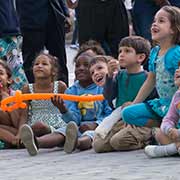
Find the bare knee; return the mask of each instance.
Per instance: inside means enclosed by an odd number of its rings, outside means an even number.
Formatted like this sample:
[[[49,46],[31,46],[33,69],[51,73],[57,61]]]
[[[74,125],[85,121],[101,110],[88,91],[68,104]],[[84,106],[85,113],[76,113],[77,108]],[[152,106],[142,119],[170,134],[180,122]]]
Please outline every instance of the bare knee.
[[[171,143],[171,140],[167,137],[169,136],[167,136],[160,130],[158,130],[155,134],[155,138],[161,145],[162,143],[162,145]]]

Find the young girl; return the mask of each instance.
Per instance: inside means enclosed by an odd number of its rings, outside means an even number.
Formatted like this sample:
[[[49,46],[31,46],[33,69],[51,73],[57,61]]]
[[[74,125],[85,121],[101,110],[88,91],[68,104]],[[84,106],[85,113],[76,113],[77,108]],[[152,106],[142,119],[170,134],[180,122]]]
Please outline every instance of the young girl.
[[[165,117],[164,117],[162,122],[161,125],[161,129],[156,134],[156,140],[162,145],[160,146],[152,145],[146,146],[145,151],[145,152],[147,156],[152,158],[159,157],[170,156],[179,153],[180,155],[180,129],[177,129],[179,119],[180,115],[180,67],[177,71],[176,69],[175,78],[174,77],[176,86],[178,86],[178,89],[173,97],[169,110]]]
[[[33,66],[33,71],[35,82],[36,83],[30,84],[29,84],[23,88],[23,93],[64,93],[67,87],[65,83],[61,81],[55,81],[56,78],[58,73],[58,66],[57,59],[49,54],[47,53],[41,52],[36,58],[34,63]],[[24,112],[24,119],[27,119],[27,123],[31,126],[33,131],[36,136],[41,136],[52,132],[56,129],[61,127],[65,127],[66,125],[62,118],[62,114],[60,113],[58,108],[54,106],[51,100],[34,100],[27,102],[28,106],[28,111],[26,115]],[[21,133],[21,138],[23,142],[27,139],[26,135],[22,134],[22,130]],[[25,147],[28,144],[24,143]]]
[[[76,147],[81,150],[89,149],[91,146],[94,130],[103,119],[105,117],[111,113],[111,108],[108,106],[107,101],[86,102],[82,102],[64,101],[59,97],[55,96],[53,100],[54,105],[57,106],[62,114],[62,117],[65,122],[68,123],[67,127],[57,129],[54,133],[48,134],[35,139],[38,141],[35,143],[32,129],[27,125],[22,128],[21,133],[22,140],[31,156],[37,154],[37,145],[41,148],[51,148],[57,146],[64,145],[64,149],[66,153],[71,153]],[[92,56],[87,53],[83,53],[75,59],[75,72],[76,80],[74,84],[69,88],[66,91],[67,94],[72,94],[81,96],[82,95],[87,95],[92,94],[90,95],[102,94],[102,88],[94,84],[90,75],[89,70],[89,64],[91,60]]]
[[[21,110],[15,110],[9,113],[10,112],[5,112],[0,109],[0,132],[1,148],[10,147],[19,147],[20,143],[18,134],[20,125],[24,123],[23,119],[20,119],[20,116]],[[11,83],[12,83],[11,76],[11,71],[8,66],[4,61],[0,60],[0,100],[1,100],[5,98],[14,94],[14,93],[10,87]]]
[[[159,45],[153,48],[150,55],[149,68],[150,71],[147,79],[143,85],[133,103],[134,105],[129,106],[125,108],[122,112],[122,116],[123,120],[129,124],[133,124],[139,126],[149,126],[147,127],[157,126],[160,124],[161,120],[167,112],[173,95],[177,89],[174,83],[174,72],[178,67],[178,63],[180,60],[180,9],[176,7],[170,6],[163,6],[156,14],[151,28],[152,38]],[[150,93],[154,87],[156,86],[159,97],[158,99],[151,100],[146,103],[141,103]]]

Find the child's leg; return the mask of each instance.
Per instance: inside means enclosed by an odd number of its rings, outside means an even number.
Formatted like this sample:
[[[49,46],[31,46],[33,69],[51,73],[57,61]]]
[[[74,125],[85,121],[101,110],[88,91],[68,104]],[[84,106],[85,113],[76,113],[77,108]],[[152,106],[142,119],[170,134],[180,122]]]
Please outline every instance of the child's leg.
[[[0,111],[0,124],[10,126],[12,126],[11,117],[10,119],[10,114],[6,112],[3,112],[1,109]]]
[[[175,143],[167,136],[160,130],[157,132],[156,131],[155,137],[157,141],[161,144],[163,145],[150,145],[145,147],[145,154],[149,157],[153,158],[157,157],[161,157],[170,156],[175,154],[180,153],[180,143],[178,142]]]
[[[82,150],[80,151],[84,150],[87,150],[91,148],[92,148],[92,138],[87,135],[85,135],[83,136],[79,138],[78,137],[77,145],[77,149]]]
[[[33,156],[37,154],[39,146],[41,148],[52,148],[58,146],[62,144],[64,144],[65,139],[64,135],[60,134],[61,133],[56,133],[48,134],[38,138],[35,138],[33,131],[30,126],[29,126],[26,124],[21,127],[20,136],[23,143],[27,149],[29,153],[29,154]]]
[[[17,132],[17,129],[15,129],[11,127],[3,126],[1,124],[0,129],[0,140],[2,140],[6,143],[8,143],[12,145],[14,145],[15,141],[13,140],[15,140],[15,136]]]
[[[140,149],[145,147],[149,142],[152,134],[151,133],[151,128],[145,127],[138,127],[130,125],[128,125],[128,126],[124,128],[120,131],[118,132],[110,139],[110,143],[113,148],[117,151],[132,150]]]
[[[110,140],[113,135],[120,131],[124,128],[124,123],[123,121],[119,121],[115,124],[114,125],[108,134],[104,139],[97,134],[96,133],[95,131],[95,136],[93,142],[93,147],[95,151],[95,152],[100,153],[106,152],[110,152],[114,151],[114,150],[110,143]]]
[[[171,141],[168,136],[167,136],[159,129],[155,134],[155,138],[157,142],[158,142],[162,145],[164,145],[172,143],[172,139]]]
[[[38,138],[37,139],[37,143],[38,141],[39,148],[51,148],[59,146],[63,146],[65,141],[65,136],[59,133],[55,132],[49,134],[47,134]]]
[[[170,143],[172,144],[162,145],[149,145],[145,147],[145,153],[148,157],[153,158],[162,157],[174,155],[178,153],[178,149],[175,143]]]
[[[115,123],[119,120],[121,119],[121,113],[120,115],[121,109],[121,107],[119,107],[115,109],[110,115],[103,119],[103,120],[97,128],[96,127],[95,133],[99,135],[102,139],[104,139],[112,128]]]
[[[131,105],[124,108],[121,113],[123,121],[124,121],[128,124],[139,126],[145,126],[150,127],[159,126],[158,117],[154,114],[151,111],[145,103],[138,103],[140,104]]]
[[[42,122],[39,121],[37,122],[31,126],[32,129],[35,135],[35,136],[39,137],[44,135],[47,134],[51,133],[51,128],[46,124]]]

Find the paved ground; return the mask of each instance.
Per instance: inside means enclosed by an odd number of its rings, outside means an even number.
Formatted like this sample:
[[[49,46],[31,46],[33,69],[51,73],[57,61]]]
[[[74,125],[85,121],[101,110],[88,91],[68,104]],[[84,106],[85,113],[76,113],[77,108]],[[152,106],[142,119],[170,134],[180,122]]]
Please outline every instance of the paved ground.
[[[180,157],[165,158],[157,159],[149,159],[144,155],[143,150],[127,152],[117,152],[109,153],[97,154],[92,150],[81,152],[76,152],[72,154],[66,154],[61,150],[56,148],[54,149],[47,149],[43,150],[41,149],[38,155],[34,157],[29,156],[25,149],[19,150],[0,150],[0,180],[179,180],[180,166]],[[68,57],[68,66],[70,70],[70,84],[72,84],[74,77],[73,75],[74,69],[72,61],[74,54],[75,56],[76,51],[72,50],[67,47]]]
[[[153,180],[179,180],[179,174],[180,170],[179,157],[170,158],[154,159],[149,159],[144,155],[143,150],[136,151],[130,152],[120,152],[97,154],[92,150],[88,151],[80,152],[76,152],[72,154],[66,154],[61,150],[57,149],[53,149],[49,150],[40,150],[39,154],[35,157],[31,157],[27,154],[26,150],[0,150],[0,179],[3,180],[87,180]]]

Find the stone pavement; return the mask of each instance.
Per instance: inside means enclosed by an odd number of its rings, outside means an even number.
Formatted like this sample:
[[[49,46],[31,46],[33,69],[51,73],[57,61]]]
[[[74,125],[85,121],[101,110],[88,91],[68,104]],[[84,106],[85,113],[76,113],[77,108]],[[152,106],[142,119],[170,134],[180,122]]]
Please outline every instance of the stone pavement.
[[[71,154],[65,154],[64,150],[54,149],[41,149],[38,155],[34,157],[29,156],[25,149],[20,150],[0,150],[0,179],[3,180],[87,180],[154,180],[179,180],[179,174],[180,170],[179,157],[166,158],[156,159],[149,159],[144,155],[143,150],[127,152],[118,152],[98,154],[92,150],[80,152],[75,152]]]
[[[155,159],[151,159],[147,158],[143,152],[143,150],[127,152],[118,152],[97,154],[92,150],[80,152],[77,151],[71,154],[67,154],[61,149],[56,148],[54,149],[41,149],[38,155],[34,157],[29,156],[29,155],[25,149],[17,150],[0,150],[0,180],[179,180],[180,166],[180,157],[176,157]],[[68,63],[70,78],[70,84],[72,84],[74,79],[74,66],[72,60],[77,51],[72,50],[67,47],[68,59]]]

